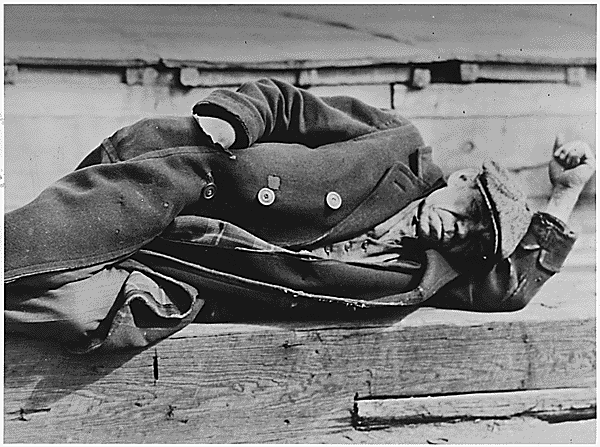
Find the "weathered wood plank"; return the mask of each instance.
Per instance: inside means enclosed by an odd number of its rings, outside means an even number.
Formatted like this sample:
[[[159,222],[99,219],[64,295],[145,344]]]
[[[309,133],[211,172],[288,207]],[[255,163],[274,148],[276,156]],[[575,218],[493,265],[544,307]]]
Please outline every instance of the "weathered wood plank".
[[[245,82],[253,81],[262,78],[271,78],[281,80],[292,84],[296,84],[298,75],[295,70],[237,70],[233,69],[217,71],[218,70],[204,70],[193,67],[184,67],[180,73],[180,78],[182,85],[196,87],[210,87],[233,86],[238,86]]]
[[[588,82],[587,71],[586,67],[579,67],[568,67],[566,70],[566,80],[567,84],[575,86],[581,86]]]
[[[98,121],[109,119],[124,119],[129,118],[135,121],[148,116],[167,115],[188,115],[195,103],[209,95],[216,88],[171,89],[167,86],[153,85],[148,86],[111,83],[112,77],[107,76],[96,85],[92,85],[95,81],[94,77],[79,79],[79,83],[68,84],[52,83],[61,77],[48,77],[48,85],[42,82],[47,76],[40,76],[40,82],[33,85],[19,84],[5,87],[5,105],[8,117],[15,118],[24,117],[40,119],[49,118],[79,118],[94,119]],[[236,87],[218,87],[234,91]]]
[[[350,86],[368,84],[390,84],[408,82],[411,77],[411,67],[407,65],[390,64],[381,66],[374,65],[368,65],[360,67],[338,67],[316,68],[308,70],[300,70],[297,84],[304,86],[329,85],[334,86],[345,85]]]
[[[595,113],[595,83],[590,83],[581,87],[547,83],[540,84],[514,83],[488,83],[482,84],[457,85],[447,84],[432,84],[422,90],[410,90],[404,85],[394,85],[394,109],[407,118],[458,117],[502,117],[540,115],[587,115]]]
[[[13,84],[15,83],[17,79],[19,74],[18,71],[18,66],[16,65],[5,65],[4,68],[4,83],[5,85],[9,84]]]
[[[10,442],[63,442],[67,439],[78,442],[290,442],[306,438],[308,432],[316,439],[351,430],[354,397],[393,396],[576,387],[595,387],[595,312],[593,270],[584,275],[576,277],[564,271],[563,282],[553,282],[522,312],[502,314],[483,314],[423,308],[400,321],[296,323],[192,325],[155,347],[140,353],[105,356],[74,357],[42,342],[7,337],[5,352],[5,441]],[[158,381],[154,381],[154,356],[158,356]]]
[[[397,424],[438,422],[444,420],[462,419],[505,418],[516,416],[532,416],[544,419],[557,419],[561,418],[584,419],[595,417],[596,409],[596,388],[568,388],[564,389],[513,391],[494,393],[474,393],[438,396],[424,396],[404,398],[374,399],[356,400],[358,424],[365,426],[373,424]]]
[[[433,85],[421,91],[408,91],[404,86],[395,86],[394,107],[399,113],[412,119],[422,133],[425,140],[435,149],[434,158],[444,169],[446,173],[465,167],[475,167],[488,158],[493,158],[513,169],[519,169],[529,166],[541,166],[537,169],[523,169],[517,174],[529,196],[547,196],[550,191],[546,168],[542,165],[547,161],[557,133],[562,131],[567,139],[582,139],[595,147],[595,90],[593,85],[582,87],[546,84],[534,85],[521,85],[483,84],[465,86]],[[591,195],[595,193],[595,181],[590,181],[584,194]]]
[[[500,82],[518,81],[523,82],[531,81],[542,82],[565,82],[567,79],[567,74],[565,68],[560,66],[544,65],[533,65],[505,64],[480,64],[477,73],[477,79],[482,80]]]
[[[99,88],[112,87],[124,82],[123,77],[124,73],[123,69],[114,67],[110,68],[103,67],[99,68],[37,66],[33,67],[29,66],[18,66],[19,70],[18,77],[15,83],[21,86],[26,86],[33,87],[41,85],[48,86],[50,91],[58,86],[67,86],[85,88]]]
[[[128,86],[120,82],[122,74],[116,71],[21,69],[17,85],[6,85],[5,98],[6,122],[5,133],[7,181],[6,208],[10,210],[31,200],[48,184],[67,173],[104,138],[119,128],[144,117],[169,114],[184,115],[189,113],[193,104],[210,93],[212,88],[174,89],[167,86]],[[582,138],[595,145],[594,86],[574,87],[550,84],[522,85],[483,84],[465,86],[431,85],[423,91],[406,93],[406,86],[395,87],[395,99],[398,112],[412,117],[424,136],[426,142],[434,147],[435,156],[448,173],[455,169],[478,164],[487,157],[497,158],[513,167],[542,164],[557,131],[564,131],[567,138]],[[313,93],[327,95],[352,94],[373,105],[386,108],[390,107],[390,85],[322,86],[312,88]],[[521,171],[519,175],[532,195],[548,195],[549,189],[545,168]],[[585,192],[588,196],[595,194],[595,182],[591,181]],[[404,92],[404,103],[400,103],[400,92]],[[36,129],[36,132],[23,132],[22,129]]]
[[[446,444],[450,445],[463,444],[471,444],[475,445],[490,444],[504,445],[509,444],[539,444],[543,445],[560,444],[595,444],[596,440],[596,419],[555,423],[551,423],[530,417],[514,417],[506,420],[492,419],[485,419],[469,421],[461,421],[443,422],[432,424],[412,424],[397,426],[380,425],[372,428],[359,429],[327,436],[311,437],[308,433],[306,443],[365,444],[390,444],[394,445],[403,444]]]
[[[50,116],[40,118],[7,116],[5,120],[4,140],[5,144],[4,163],[7,174],[6,178],[5,211],[9,211],[32,200],[47,186],[73,170],[82,159],[118,128],[136,122],[136,117],[119,117],[94,120],[86,117],[64,119]]]
[[[123,84],[91,86],[71,85],[16,85],[6,87],[5,106],[9,116],[40,118],[48,117],[57,118],[79,117],[94,118],[120,118],[130,116],[140,119],[145,116],[161,114],[175,114],[178,110],[174,109],[169,87],[153,85],[148,86]],[[186,106],[185,114],[190,113],[193,103]],[[184,95],[180,93],[172,95],[176,98]]]
[[[303,69],[301,64],[296,67],[292,66],[287,70],[255,70],[241,69],[211,70],[192,67],[185,67],[181,69],[180,78],[182,85],[187,86],[217,87],[222,86],[238,86],[245,82],[251,81],[262,78],[273,78],[285,81],[289,83],[303,86],[340,85],[389,84],[407,82],[410,78],[411,68],[407,65],[389,64],[391,65],[369,65],[354,67],[324,67],[308,69]]]
[[[327,96],[350,95],[372,106],[387,109],[391,108],[391,86],[386,84],[374,84],[370,85],[344,86],[343,85],[331,86],[320,86],[310,87],[308,90],[312,93],[318,96]]]
[[[183,65],[194,63],[256,66],[260,64],[283,67],[295,61],[330,66],[334,63],[361,61],[438,62],[442,60],[492,61],[540,64],[595,63],[596,48],[595,5],[547,5],[541,10],[539,6],[507,5],[492,8],[487,5],[413,5],[399,9],[398,5],[355,5],[350,8],[338,5],[309,5],[232,6],[228,5],[109,5],[44,5],[12,5],[6,11],[6,58],[18,62],[81,64],[85,63],[114,64],[157,63],[162,60]],[[64,37],[64,29],[69,29],[69,39]]]
[[[578,139],[588,142],[595,151],[595,115],[591,115],[571,116],[489,117],[447,119],[443,118],[413,118],[412,120],[422,134],[425,141],[434,148],[434,161],[441,166],[446,174],[467,167],[478,167],[485,159],[493,158],[510,169],[518,169],[529,166],[538,166],[534,170],[525,169],[520,173],[525,194],[532,196],[548,196],[550,191],[550,184],[547,177],[547,168],[543,165],[548,162],[557,133],[563,133],[567,141]],[[588,191],[594,191],[594,181],[590,181]]]
[[[38,440],[61,440],[68,434],[73,441],[88,442],[93,439],[113,442],[118,440],[193,441],[283,441],[293,439],[306,430],[312,430],[315,436],[350,428],[352,421],[349,410],[353,390],[367,388],[374,367],[366,358],[360,371],[356,371],[356,357],[338,351],[337,371],[331,372],[333,364],[317,363],[308,368],[300,360],[308,354],[289,347],[289,355],[285,357],[287,337],[266,337],[259,332],[254,343],[240,343],[240,336],[234,333],[219,337],[219,343],[207,343],[201,339],[190,340],[174,349],[158,348],[160,371],[158,383],[153,382],[151,351],[143,354],[145,361],[136,361],[120,367],[111,358],[99,363],[93,360],[85,366],[70,358],[54,356],[55,375],[49,375],[47,367],[49,357],[29,364],[42,379],[24,386],[31,394],[22,396],[19,405],[6,390],[5,407],[9,417],[5,426],[5,439],[34,442]],[[424,366],[421,361],[421,381],[436,380]],[[27,425],[16,416],[22,407],[26,411]],[[432,353],[450,362],[454,360],[435,348]],[[382,339],[381,344],[402,341]],[[430,338],[425,337],[424,344],[429,346]],[[239,432],[231,433],[231,427],[236,427]],[[392,369],[401,366],[392,361]],[[330,345],[331,340],[324,340],[324,346]],[[471,356],[470,360],[475,363],[480,360]],[[368,348],[373,349],[375,343],[368,343]],[[32,412],[49,408],[48,412]],[[347,344],[348,351],[356,346]],[[292,346],[302,341],[294,339]],[[173,435],[174,425],[179,434]],[[484,342],[482,349],[490,349]],[[452,377],[456,381],[461,374]]]

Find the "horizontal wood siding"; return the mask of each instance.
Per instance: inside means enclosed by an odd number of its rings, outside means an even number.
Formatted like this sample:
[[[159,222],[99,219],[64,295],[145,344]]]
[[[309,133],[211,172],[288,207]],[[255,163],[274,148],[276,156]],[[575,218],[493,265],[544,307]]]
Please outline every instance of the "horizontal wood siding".
[[[431,85],[422,90],[411,90],[402,85],[394,85],[394,107],[400,114],[409,118],[415,123],[423,135],[426,142],[434,148],[434,158],[447,173],[466,167],[475,167],[488,158],[493,158],[509,168],[514,169],[528,196],[547,196],[551,189],[545,164],[549,160],[554,141],[558,133],[563,133],[567,141],[580,138],[596,148],[595,83],[588,83],[582,87],[557,84],[503,84]],[[595,177],[586,188],[585,195],[595,195]]]
[[[434,148],[434,156],[447,173],[459,168],[477,165],[486,158],[495,158],[512,168],[518,169],[533,165],[538,168],[518,171],[527,193],[533,196],[548,195],[549,184],[543,163],[547,160],[556,132],[564,132],[567,139],[580,138],[595,146],[595,83],[589,80],[582,86],[547,83],[520,83],[430,84],[421,89],[410,89],[406,85],[388,83],[394,76],[408,80],[406,72],[389,70],[373,74],[372,84],[352,85],[356,69],[337,72],[332,68],[304,78],[315,83],[309,90],[319,95],[352,95],[376,107],[391,108],[413,120],[423,135],[426,142]],[[213,91],[215,87],[177,87],[177,72],[140,68],[127,71],[114,68],[76,70],[46,67],[20,67],[12,76],[13,83],[5,85],[5,157],[6,183],[5,206],[7,210],[23,205],[34,198],[48,184],[71,171],[86,154],[119,128],[147,116],[189,114],[193,104]],[[201,76],[212,76],[192,68],[187,84],[202,84]],[[586,195],[595,195],[595,182],[591,181],[586,190]],[[318,85],[338,82],[345,85]]]
[[[318,96],[338,96],[351,95],[372,106],[384,109],[392,109],[392,99],[391,95],[392,89],[391,85],[387,84],[372,84],[370,85],[356,85],[346,86],[342,85],[334,86],[317,86],[308,88],[309,91]]]
[[[5,210],[11,210],[32,200],[49,184],[72,171],[83,158],[106,138],[120,128],[146,117],[164,115],[188,115],[194,103],[208,95],[215,88],[174,89],[164,85],[128,85],[124,83],[122,73],[85,70],[81,72],[60,70],[34,70],[19,71],[19,81],[12,85],[5,85],[4,103],[5,107],[4,159],[6,175]]]
[[[570,86],[561,84],[535,83],[530,84],[524,83],[512,84],[490,83],[462,85],[442,84],[433,84],[422,90],[409,90],[405,85],[394,85],[394,107],[406,116],[415,117],[449,117],[482,116],[527,116],[536,114],[555,115],[590,115],[595,109],[595,84],[591,82],[582,87]]]

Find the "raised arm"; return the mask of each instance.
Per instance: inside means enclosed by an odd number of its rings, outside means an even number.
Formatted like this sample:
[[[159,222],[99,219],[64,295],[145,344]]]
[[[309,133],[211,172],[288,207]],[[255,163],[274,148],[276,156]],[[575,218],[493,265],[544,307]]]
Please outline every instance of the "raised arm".
[[[549,164],[549,175],[553,188],[552,193],[546,208],[546,212],[567,223],[582,190],[595,171],[595,157],[589,145],[581,141],[575,141],[564,144],[563,135],[558,135],[553,150],[553,157]]]
[[[193,113],[202,128],[217,142],[225,148],[237,149],[247,147],[257,142],[275,142],[304,144],[309,147],[315,147],[339,141],[344,141],[376,131],[406,124],[405,120],[393,114],[368,105],[354,98],[342,96],[325,98],[318,97],[308,91],[278,80],[263,79],[244,84],[236,92],[220,89],[215,91],[193,107]]]
[[[435,298],[430,304],[439,307],[455,308],[482,311],[511,311],[523,308],[535,295],[546,281],[560,270],[576,239],[575,235],[568,227],[568,221],[580,194],[595,170],[595,158],[592,150],[586,143],[579,141],[564,144],[558,137],[553,149],[553,156],[549,166],[549,174],[553,189],[545,211],[534,214],[527,232],[515,250],[509,257],[498,262],[485,277],[469,276],[461,277],[453,283],[449,284],[446,291]]]

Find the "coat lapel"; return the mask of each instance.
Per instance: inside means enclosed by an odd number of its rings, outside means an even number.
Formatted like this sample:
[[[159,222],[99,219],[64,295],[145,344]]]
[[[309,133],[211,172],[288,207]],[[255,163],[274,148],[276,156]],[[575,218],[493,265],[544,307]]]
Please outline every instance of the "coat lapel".
[[[319,245],[323,245],[347,239],[367,231],[400,211],[413,201],[423,197],[444,184],[440,171],[438,179],[431,184],[427,183],[413,173],[405,164],[398,162],[387,171],[371,193],[367,197],[352,213],[324,234],[313,240],[293,245],[297,247],[309,248]]]

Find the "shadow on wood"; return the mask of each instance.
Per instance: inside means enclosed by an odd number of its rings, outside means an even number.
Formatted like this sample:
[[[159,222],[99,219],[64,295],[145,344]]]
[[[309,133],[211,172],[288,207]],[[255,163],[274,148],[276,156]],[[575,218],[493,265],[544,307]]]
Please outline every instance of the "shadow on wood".
[[[50,411],[52,404],[72,394],[76,393],[104,377],[119,368],[137,354],[140,350],[121,353],[83,356],[77,356],[66,351],[54,343],[47,342],[14,335],[7,335],[5,341],[5,378],[4,385],[5,393],[20,395],[20,408],[11,408],[9,403],[5,402],[5,412],[9,414],[17,414],[19,419],[27,418],[26,414],[42,411]],[[147,373],[152,374],[151,364]]]
[[[391,419],[415,416],[396,412],[393,402],[403,403],[415,396],[466,396],[465,412],[487,410],[486,417],[506,417],[489,403],[489,396],[503,396],[518,412],[523,411],[508,394],[530,390],[520,396],[543,397],[550,406],[541,409],[555,413],[574,394],[569,389],[582,393],[585,412],[595,409],[595,396],[588,391],[596,387],[595,208],[580,209],[572,220],[582,233],[562,272],[552,279],[523,311],[507,313],[481,313],[423,308],[409,314],[379,315],[347,310],[333,316],[333,309],[304,313],[305,321],[294,321],[262,305],[234,299],[202,310],[206,321],[230,321],[216,324],[193,324],[146,351],[105,355],[73,356],[49,343],[11,336],[5,338],[4,441],[9,442],[186,442],[190,443],[277,442],[406,442],[408,432],[418,431],[421,444],[440,428],[430,423],[426,432],[404,427],[393,436],[385,431],[356,431],[351,422],[356,396],[363,407],[361,417],[368,417],[366,405],[392,399],[371,416],[380,417],[384,408],[391,408]],[[457,441],[469,439],[465,426],[460,433]],[[438,398],[430,402],[440,407],[446,400]],[[480,429],[487,433],[486,424],[480,424]]]

